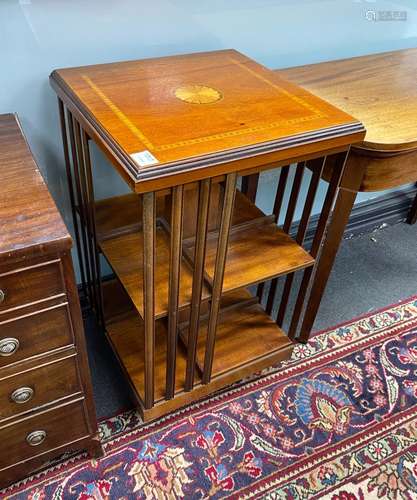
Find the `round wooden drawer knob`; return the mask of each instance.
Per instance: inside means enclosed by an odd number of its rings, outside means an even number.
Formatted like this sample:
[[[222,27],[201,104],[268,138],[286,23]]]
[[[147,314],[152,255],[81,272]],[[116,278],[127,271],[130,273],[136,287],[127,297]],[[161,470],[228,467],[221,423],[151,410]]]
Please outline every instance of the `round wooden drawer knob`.
[[[5,338],[0,340],[0,356],[9,356],[14,354],[18,349],[20,344],[19,343],[18,339],[14,338]]]
[[[18,404],[22,404],[30,401],[32,398],[34,394],[34,390],[32,388],[28,387],[22,387],[13,391],[10,397],[12,401]]]
[[[4,291],[0,289],[0,305],[5,299],[6,295]]]
[[[42,430],[36,430],[38,431],[33,431],[28,434],[26,438],[27,443],[32,446],[37,446],[43,443],[46,438],[46,432]]]

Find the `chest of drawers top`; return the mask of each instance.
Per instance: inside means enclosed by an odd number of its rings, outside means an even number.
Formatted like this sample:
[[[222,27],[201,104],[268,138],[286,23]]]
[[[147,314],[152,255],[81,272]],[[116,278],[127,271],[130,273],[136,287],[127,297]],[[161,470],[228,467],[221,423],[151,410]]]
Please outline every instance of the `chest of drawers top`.
[[[17,117],[12,114],[0,115],[0,261],[0,265],[7,264],[22,257],[41,257],[48,254],[61,252],[67,250],[71,247],[71,238],[62,220],[55,204],[45,184],[24,137]]]

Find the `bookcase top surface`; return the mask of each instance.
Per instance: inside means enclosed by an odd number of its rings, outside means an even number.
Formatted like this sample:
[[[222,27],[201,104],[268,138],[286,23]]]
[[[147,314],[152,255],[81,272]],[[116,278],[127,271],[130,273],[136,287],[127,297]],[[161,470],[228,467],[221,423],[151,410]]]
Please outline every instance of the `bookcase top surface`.
[[[284,80],[278,75],[233,49],[219,51],[62,69],[54,71],[51,76],[51,84],[70,109],[81,117],[81,123],[92,129],[102,142],[119,160],[130,177],[136,182],[147,178],[197,167],[202,168],[251,157],[306,144],[316,143],[319,152],[321,140],[336,138],[346,145],[358,140],[358,134],[365,133],[362,124],[349,115],[298,86]]]

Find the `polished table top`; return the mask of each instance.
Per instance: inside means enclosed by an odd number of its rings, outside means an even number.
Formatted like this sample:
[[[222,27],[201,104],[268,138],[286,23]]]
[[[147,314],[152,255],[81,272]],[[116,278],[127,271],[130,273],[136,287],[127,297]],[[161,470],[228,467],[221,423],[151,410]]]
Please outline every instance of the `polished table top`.
[[[361,148],[371,151],[391,151],[400,154],[417,149],[417,48],[397,51],[309,65],[276,71],[279,75],[305,88],[355,117],[363,123],[367,131],[365,140],[354,148]]]

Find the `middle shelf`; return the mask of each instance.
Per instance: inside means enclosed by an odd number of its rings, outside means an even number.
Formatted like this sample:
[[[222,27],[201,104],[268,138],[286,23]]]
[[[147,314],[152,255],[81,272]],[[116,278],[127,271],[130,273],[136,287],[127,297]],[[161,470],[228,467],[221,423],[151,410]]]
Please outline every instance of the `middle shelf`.
[[[314,258],[275,224],[273,217],[267,216],[237,189],[223,285],[223,294],[314,265]],[[99,202],[97,206],[97,219],[100,248],[142,318],[143,314],[143,244],[139,207],[141,203],[137,196],[128,195]],[[155,262],[155,318],[160,319],[168,314],[169,264],[170,250],[169,217],[169,202],[164,198],[157,204],[156,251]],[[179,299],[179,310],[190,306],[191,298],[194,252],[196,203],[197,199],[195,191],[189,190],[185,196],[184,207],[184,232]],[[205,279],[202,296],[203,301],[210,299],[215,264],[220,214],[221,185],[212,197],[210,207],[209,230],[207,237],[205,268]],[[127,227],[118,233],[112,232],[112,219],[117,227],[121,213],[133,214],[136,209],[138,223],[134,225],[132,219]]]

